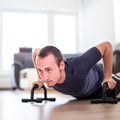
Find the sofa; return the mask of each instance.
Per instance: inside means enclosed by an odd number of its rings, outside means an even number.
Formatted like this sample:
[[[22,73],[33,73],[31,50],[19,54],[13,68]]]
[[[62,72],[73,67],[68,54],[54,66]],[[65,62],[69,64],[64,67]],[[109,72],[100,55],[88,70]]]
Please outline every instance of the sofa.
[[[14,89],[19,88],[17,89],[21,89],[20,84],[20,70],[27,68],[33,68],[34,66],[32,60],[32,48],[22,47],[24,48],[19,48],[19,52],[14,54],[13,58],[14,56],[14,61],[11,67],[12,73],[11,71],[12,75],[12,80],[13,78],[12,83],[14,83],[13,88]]]

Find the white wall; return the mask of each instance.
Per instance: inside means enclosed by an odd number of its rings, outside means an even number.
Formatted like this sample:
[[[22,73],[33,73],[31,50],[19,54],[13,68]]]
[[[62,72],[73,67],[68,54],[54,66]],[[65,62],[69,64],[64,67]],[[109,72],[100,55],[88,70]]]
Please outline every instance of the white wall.
[[[100,42],[108,40],[109,41],[113,44],[114,44],[114,23],[113,6],[113,0],[83,0],[83,4],[84,8],[83,9],[84,21],[83,25],[84,24],[83,28],[84,34],[84,38],[83,38],[85,42],[84,41],[83,47],[84,45],[84,49],[87,49],[96,44],[100,43]]]
[[[114,30],[115,36],[115,41],[116,43],[120,43],[120,0],[114,0],[114,19],[115,23],[114,21],[115,24],[114,29],[115,27],[115,32]]]
[[[70,11],[75,11],[79,9],[80,3],[81,0],[0,0],[0,6],[1,8],[5,8],[20,9],[24,9],[29,10],[27,9],[36,10],[41,10],[45,11],[43,10],[48,11],[56,10],[67,11],[65,10]]]

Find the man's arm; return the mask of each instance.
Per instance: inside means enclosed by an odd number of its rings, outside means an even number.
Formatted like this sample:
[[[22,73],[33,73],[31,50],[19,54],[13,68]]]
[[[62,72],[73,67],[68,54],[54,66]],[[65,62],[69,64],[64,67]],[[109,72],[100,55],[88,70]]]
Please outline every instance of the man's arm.
[[[109,89],[114,89],[116,85],[116,81],[112,79],[112,70],[113,58],[113,54],[112,45],[108,42],[104,42],[96,46],[96,49],[97,47],[100,52],[103,59],[104,69],[104,79],[102,83],[103,85],[104,82],[108,82],[108,85]]]
[[[39,51],[40,53],[40,48],[36,48],[33,53],[32,56],[33,63],[35,68],[38,75],[38,79],[39,78],[36,82],[35,80],[32,84],[34,84],[32,85],[37,84],[38,85],[38,89],[42,89],[41,88],[43,84],[42,80],[40,79],[39,75],[36,64],[36,56],[37,58]]]

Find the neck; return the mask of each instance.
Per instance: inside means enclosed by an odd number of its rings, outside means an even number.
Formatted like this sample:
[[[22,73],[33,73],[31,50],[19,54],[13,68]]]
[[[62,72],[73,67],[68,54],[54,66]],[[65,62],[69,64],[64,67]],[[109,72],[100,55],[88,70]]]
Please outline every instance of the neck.
[[[58,80],[58,84],[61,84],[65,81],[66,75],[64,70],[61,71],[61,76],[59,82]]]

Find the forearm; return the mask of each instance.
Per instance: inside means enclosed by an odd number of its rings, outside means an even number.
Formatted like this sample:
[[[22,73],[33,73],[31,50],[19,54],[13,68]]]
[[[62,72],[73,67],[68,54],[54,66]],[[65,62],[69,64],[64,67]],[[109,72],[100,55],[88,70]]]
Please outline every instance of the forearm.
[[[33,53],[32,56],[32,60],[34,65],[34,69],[35,68],[39,78],[40,78],[38,72],[36,64],[36,58],[40,50],[40,48],[36,48]]]
[[[102,57],[103,57],[104,71],[104,78],[107,79],[112,77],[112,70],[113,58],[113,54],[112,47],[109,43],[109,45],[106,45],[106,47],[104,53]]]
[[[105,81],[106,82],[108,83],[108,87],[111,89],[115,89],[114,88],[116,85],[116,81],[112,79],[112,70],[113,56],[112,46],[109,42],[105,42],[105,43],[100,44],[97,46],[96,46],[99,50],[103,59],[104,69],[104,79],[102,83],[102,85]]]
[[[110,43],[109,42],[105,42],[103,43],[102,43],[96,46],[99,50],[103,59],[104,73],[104,78],[108,78],[111,77],[112,73],[112,69],[113,57],[112,47]]]

